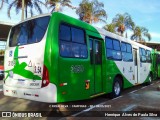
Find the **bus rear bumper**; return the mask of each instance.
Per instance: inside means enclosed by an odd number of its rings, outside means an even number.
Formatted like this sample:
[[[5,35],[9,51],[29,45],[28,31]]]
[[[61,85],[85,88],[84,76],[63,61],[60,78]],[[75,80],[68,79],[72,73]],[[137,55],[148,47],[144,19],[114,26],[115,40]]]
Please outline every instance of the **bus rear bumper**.
[[[11,87],[4,84],[3,87],[3,89],[4,95],[9,96],[21,98],[32,100],[36,101],[45,102],[52,103],[56,103],[57,101],[57,89],[55,85],[50,83],[49,85],[43,88],[37,89],[33,89],[21,88]]]

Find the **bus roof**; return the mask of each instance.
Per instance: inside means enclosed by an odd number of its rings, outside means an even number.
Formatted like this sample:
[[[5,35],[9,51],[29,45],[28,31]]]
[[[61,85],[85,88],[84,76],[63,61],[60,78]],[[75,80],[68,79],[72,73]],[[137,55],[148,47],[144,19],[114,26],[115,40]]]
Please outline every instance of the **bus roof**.
[[[151,49],[149,50],[153,49],[149,47],[134,41],[121,36],[110,32],[100,28],[96,28],[103,36],[103,37],[107,36],[112,38],[117,39],[124,42],[130,43],[130,44],[144,48]]]
[[[38,18],[47,16],[51,16],[51,13],[45,13],[47,14],[42,14],[38,15],[28,18],[23,21],[21,21],[13,26],[13,27],[17,25],[27,21],[30,20]]]

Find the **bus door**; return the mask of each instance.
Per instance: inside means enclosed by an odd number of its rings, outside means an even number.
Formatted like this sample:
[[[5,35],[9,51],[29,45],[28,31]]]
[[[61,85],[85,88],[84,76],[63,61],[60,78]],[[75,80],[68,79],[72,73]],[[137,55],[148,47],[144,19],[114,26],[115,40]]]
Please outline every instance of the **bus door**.
[[[155,69],[157,72],[158,79],[160,76],[160,54],[158,53],[157,52],[156,57]]]
[[[94,80],[93,87],[94,85],[93,89],[95,90],[93,90],[95,94],[102,92],[102,42],[100,40],[92,38],[88,39],[90,40],[90,58],[91,62],[90,60],[91,63],[94,75],[93,78]]]
[[[138,83],[138,64],[137,53],[137,49],[133,49],[134,61],[134,72],[135,84]]]

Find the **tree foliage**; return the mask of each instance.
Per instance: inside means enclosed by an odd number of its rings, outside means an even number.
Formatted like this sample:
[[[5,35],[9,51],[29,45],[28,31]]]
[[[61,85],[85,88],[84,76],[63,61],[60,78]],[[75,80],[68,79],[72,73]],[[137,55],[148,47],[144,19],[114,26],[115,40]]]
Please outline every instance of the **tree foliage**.
[[[99,22],[100,21],[106,22],[105,21],[103,18],[105,18],[106,20],[107,16],[106,11],[102,8],[104,8],[104,4],[102,2],[98,2],[98,0],[91,0],[93,1],[86,0],[82,0],[80,4],[79,5],[79,6],[76,10],[76,14],[79,15],[79,18],[84,21],[90,23],[90,24]]]
[[[106,25],[103,27],[106,31],[108,31],[114,33],[116,33],[115,27],[116,28],[115,24],[111,23]]]
[[[116,28],[117,33],[118,32],[123,36],[124,31],[126,31],[128,29],[133,30],[135,25],[131,17],[128,13],[123,13],[125,14],[118,14],[114,17],[116,18],[113,18],[112,23],[115,24]]]
[[[25,12],[26,19],[28,15],[26,14],[30,11],[31,16],[33,16],[33,8],[34,8],[40,13],[38,14],[42,14],[43,10],[42,12],[41,5],[44,5],[45,7],[45,5],[42,1],[38,0],[24,0]],[[9,4],[8,11],[8,17],[11,17],[10,13],[12,8],[15,7],[15,8],[17,15],[22,8],[22,0],[14,0]],[[28,12],[28,7],[30,9]]]
[[[62,7],[65,7],[66,6],[70,8],[74,9],[76,8],[71,5],[71,0],[46,0],[46,4],[50,6],[48,7],[52,9],[51,12],[56,11],[61,11]]]
[[[136,26],[134,30],[133,31],[133,35],[131,37],[132,40],[135,40],[141,42],[141,41],[145,41],[145,38],[147,38],[149,42],[151,40],[151,36],[149,32],[147,31],[149,30],[144,27]]]

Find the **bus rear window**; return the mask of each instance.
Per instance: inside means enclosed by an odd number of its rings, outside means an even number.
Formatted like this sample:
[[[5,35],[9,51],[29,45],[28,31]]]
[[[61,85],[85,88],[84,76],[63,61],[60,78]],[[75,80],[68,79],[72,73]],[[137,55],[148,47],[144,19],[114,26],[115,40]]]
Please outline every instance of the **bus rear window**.
[[[10,47],[29,44],[35,43],[41,41],[45,33],[48,26],[49,21],[50,17],[48,16],[46,17],[42,17],[30,20],[13,27],[11,31],[10,39],[9,44]]]

